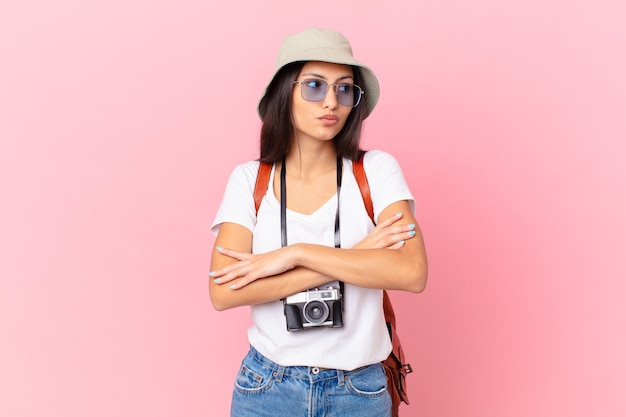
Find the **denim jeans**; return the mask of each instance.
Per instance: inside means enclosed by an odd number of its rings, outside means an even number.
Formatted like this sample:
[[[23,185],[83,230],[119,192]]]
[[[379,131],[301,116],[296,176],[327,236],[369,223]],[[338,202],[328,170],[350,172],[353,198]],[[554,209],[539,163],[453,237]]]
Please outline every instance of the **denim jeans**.
[[[374,364],[351,371],[347,371],[299,366],[295,367],[283,367],[269,360],[251,347],[250,351],[244,359],[236,379],[231,406],[231,417],[348,417],[352,416],[365,417],[391,417],[391,402],[387,387],[386,376],[381,364]]]

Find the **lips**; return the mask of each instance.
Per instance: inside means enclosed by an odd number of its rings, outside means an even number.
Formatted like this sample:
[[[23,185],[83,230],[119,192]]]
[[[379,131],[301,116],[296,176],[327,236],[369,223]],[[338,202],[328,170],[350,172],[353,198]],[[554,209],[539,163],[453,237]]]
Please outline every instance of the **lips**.
[[[333,115],[324,115],[318,118],[318,119],[322,121],[325,125],[330,126],[335,125],[339,120],[339,118],[337,116]]]

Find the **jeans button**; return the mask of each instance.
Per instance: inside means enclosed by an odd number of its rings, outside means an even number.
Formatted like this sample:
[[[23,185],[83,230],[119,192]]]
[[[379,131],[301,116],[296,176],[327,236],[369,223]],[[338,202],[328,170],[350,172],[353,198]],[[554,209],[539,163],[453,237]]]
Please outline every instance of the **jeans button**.
[[[319,374],[320,370],[318,367],[315,367],[311,369],[311,372],[315,375]]]

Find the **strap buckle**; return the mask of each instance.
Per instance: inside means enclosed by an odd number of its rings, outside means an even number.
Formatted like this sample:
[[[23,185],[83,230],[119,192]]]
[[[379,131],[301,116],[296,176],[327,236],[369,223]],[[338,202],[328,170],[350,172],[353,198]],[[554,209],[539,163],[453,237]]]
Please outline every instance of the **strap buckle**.
[[[401,369],[402,369],[407,373],[405,374],[409,374],[413,372],[413,369],[411,365],[407,363],[408,364],[403,364],[401,365]]]

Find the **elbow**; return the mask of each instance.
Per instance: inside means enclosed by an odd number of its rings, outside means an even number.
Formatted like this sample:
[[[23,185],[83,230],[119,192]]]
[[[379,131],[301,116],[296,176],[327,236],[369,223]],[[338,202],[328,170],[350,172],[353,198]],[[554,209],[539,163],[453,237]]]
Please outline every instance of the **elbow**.
[[[425,276],[422,278],[414,281],[412,285],[409,289],[410,292],[418,294],[424,291],[426,287],[427,278]]]
[[[428,269],[428,263],[426,254],[423,245],[418,245],[417,249],[412,246],[410,251],[406,246],[398,251],[399,257],[396,264],[397,268],[396,270],[402,280],[398,282],[400,287],[396,289],[418,294],[424,291],[427,283]]]
[[[409,274],[410,278],[406,290],[410,292],[418,294],[424,291],[426,287],[428,274],[428,270],[426,262],[418,262],[414,264],[412,269]]]
[[[225,304],[218,301],[211,299],[213,307],[216,311],[223,311],[228,309],[229,307]]]
[[[427,280],[426,275],[422,277],[416,278],[411,280],[404,289],[405,290],[412,293],[418,294],[424,291],[426,287],[426,284]]]
[[[212,295],[211,296],[211,301],[213,308],[217,311],[223,311],[228,309],[228,306],[224,303],[220,299],[215,297]]]
[[[217,311],[223,311],[236,307],[236,305],[233,305],[227,302],[226,300],[222,299],[217,299],[212,297],[211,300],[213,308]]]
[[[227,298],[222,292],[219,288],[213,288],[210,285],[209,290],[210,298],[213,308],[217,311],[222,311],[235,307],[229,303]]]

